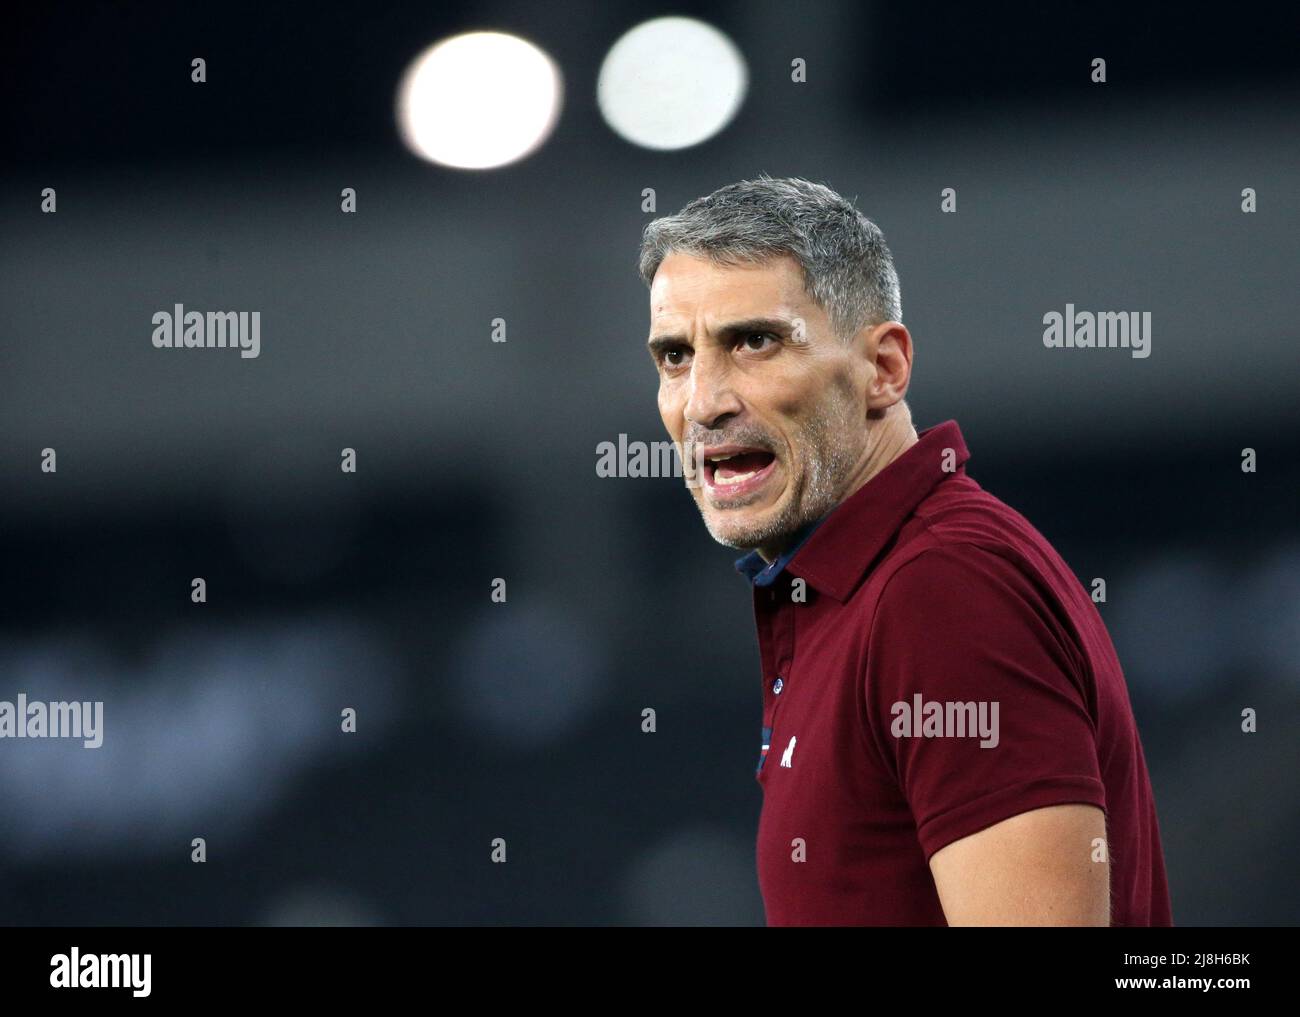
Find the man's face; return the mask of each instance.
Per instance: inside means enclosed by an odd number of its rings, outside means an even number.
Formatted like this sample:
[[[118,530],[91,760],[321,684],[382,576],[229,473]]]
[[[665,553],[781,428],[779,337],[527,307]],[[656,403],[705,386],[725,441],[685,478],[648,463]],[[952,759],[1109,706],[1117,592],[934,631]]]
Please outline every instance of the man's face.
[[[875,370],[858,343],[846,345],[835,335],[825,312],[805,293],[802,271],[793,257],[783,256],[753,265],[723,266],[680,252],[664,258],[652,283],[650,348],[659,372],[658,406],[667,431],[681,449],[688,470],[701,461],[704,469],[691,489],[710,534],[721,543],[737,549],[758,549],[770,560],[778,555],[793,534],[837,505],[864,467],[867,454],[866,390]]]

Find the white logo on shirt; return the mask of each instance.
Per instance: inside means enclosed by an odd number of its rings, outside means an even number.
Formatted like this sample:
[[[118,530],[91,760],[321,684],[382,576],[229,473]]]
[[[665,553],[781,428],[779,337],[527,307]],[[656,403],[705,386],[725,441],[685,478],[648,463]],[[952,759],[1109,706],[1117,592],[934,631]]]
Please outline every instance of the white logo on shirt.
[[[792,757],[796,742],[796,737],[792,736],[782,756],[780,766],[790,768],[792,768]]]

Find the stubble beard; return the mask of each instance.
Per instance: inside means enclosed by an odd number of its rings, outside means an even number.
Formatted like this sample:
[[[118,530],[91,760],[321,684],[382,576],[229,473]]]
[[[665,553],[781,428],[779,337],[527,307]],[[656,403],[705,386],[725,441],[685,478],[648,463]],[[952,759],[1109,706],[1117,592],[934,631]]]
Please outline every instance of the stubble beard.
[[[707,507],[707,493],[701,488],[697,503],[707,530],[718,543],[737,550],[772,549],[784,550],[792,539],[805,525],[824,516],[842,500],[851,475],[860,460],[865,439],[864,423],[848,400],[837,398],[824,401],[818,413],[806,421],[793,439],[793,458],[804,465],[802,472],[791,479],[791,487],[783,496],[783,503],[775,514],[757,525],[742,526],[729,520],[732,515],[744,512],[743,508],[719,510]],[[788,471],[792,463],[788,457],[780,464]]]

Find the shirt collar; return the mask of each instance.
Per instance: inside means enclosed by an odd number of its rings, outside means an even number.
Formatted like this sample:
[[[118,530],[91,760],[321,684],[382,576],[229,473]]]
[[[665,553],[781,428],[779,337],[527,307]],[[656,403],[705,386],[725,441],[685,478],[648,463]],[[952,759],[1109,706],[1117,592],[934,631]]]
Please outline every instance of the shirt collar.
[[[784,570],[843,603],[911,514],[939,482],[961,472],[970,455],[956,420],[949,420],[919,432],[916,443],[824,517],[803,527],[787,552],[769,565],[755,550],[737,561],[736,568],[756,586],[770,586]]]
[[[804,525],[796,535],[788,550],[778,558],[769,563],[756,551],[750,552],[735,562],[735,569],[749,579],[754,587],[770,587],[785,569],[797,552],[826,517]]]

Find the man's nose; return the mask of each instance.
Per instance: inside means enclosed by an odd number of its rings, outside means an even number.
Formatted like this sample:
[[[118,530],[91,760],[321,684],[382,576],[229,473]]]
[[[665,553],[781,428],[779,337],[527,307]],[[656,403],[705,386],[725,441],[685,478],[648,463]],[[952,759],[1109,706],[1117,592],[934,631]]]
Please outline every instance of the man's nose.
[[[690,381],[690,393],[684,412],[687,421],[707,430],[716,430],[725,419],[741,413],[742,405],[732,386],[730,374],[722,364],[698,356],[692,365]]]

